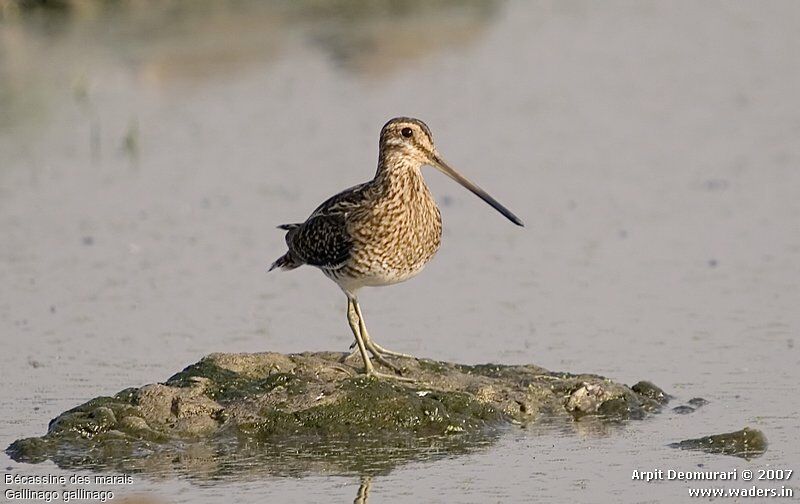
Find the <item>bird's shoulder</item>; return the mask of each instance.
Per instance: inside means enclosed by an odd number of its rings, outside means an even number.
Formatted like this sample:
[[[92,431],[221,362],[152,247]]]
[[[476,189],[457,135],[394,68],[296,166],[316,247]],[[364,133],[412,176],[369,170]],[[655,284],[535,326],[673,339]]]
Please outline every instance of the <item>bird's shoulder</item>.
[[[312,213],[309,218],[324,216],[343,216],[354,210],[361,208],[366,200],[370,199],[371,187],[370,182],[366,182],[351,187],[340,192],[329,198],[319,205]]]

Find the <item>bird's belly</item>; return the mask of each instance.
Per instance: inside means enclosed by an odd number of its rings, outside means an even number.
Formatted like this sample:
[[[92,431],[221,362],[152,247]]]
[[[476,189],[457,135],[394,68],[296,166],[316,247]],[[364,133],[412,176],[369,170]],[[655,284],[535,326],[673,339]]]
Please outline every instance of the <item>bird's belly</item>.
[[[363,287],[375,287],[391,285],[405,281],[417,275],[423,269],[425,264],[424,263],[413,269],[397,269],[389,267],[386,265],[374,265],[367,269],[360,268],[358,271],[348,267],[345,267],[335,271],[323,270],[326,275],[340,285],[345,291],[354,292]]]
[[[410,279],[419,273],[434,255],[438,246],[437,247],[424,249],[417,247],[394,247],[390,250],[368,252],[355,254],[345,269],[346,274],[356,279],[362,286],[379,286],[395,284]]]
[[[425,267],[425,262],[416,267],[411,269],[397,269],[385,267],[375,267],[361,277],[362,283],[366,286],[381,286],[399,283],[409,279],[417,275]]]
[[[397,199],[385,199],[368,212],[351,221],[348,229],[352,242],[349,259],[332,275],[328,275],[346,290],[351,287],[391,285],[407,280],[418,274],[437,252],[441,239],[441,218],[437,207],[427,192],[420,192],[417,197],[399,206]]]
[[[440,242],[440,227],[435,225],[420,236],[420,228],[408,233],[394,233],[389,239],[376,239],[375,234],[368,239],[356,243],[349,260],[335,272],[325,273],[347,290],[352,290],[367,286],[382,286],[400,283],[417,275],[432,258],[438,249]]]

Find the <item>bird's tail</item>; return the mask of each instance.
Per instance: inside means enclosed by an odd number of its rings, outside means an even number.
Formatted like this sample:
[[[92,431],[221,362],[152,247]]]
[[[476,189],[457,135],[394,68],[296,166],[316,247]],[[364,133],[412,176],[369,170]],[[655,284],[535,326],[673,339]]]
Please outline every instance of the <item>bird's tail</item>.
[[[280,257],[275,261],[273,262],[268,271],[271,271],[277,268],[280,268],[286,270],[291,270],[297,268],[303,264],[294,259],[290,252],[287,253]]]
[[[271,271],[277,268],[288,270],[294,269],[302,265],[303,263],[295,258],[289,251],[272,263],[268,271]],[[280,229],[288,231],[287,236],[287,245],[290,240],[290,235],[292,231],[300,227],[302,224],[284,224],[277,227]]]

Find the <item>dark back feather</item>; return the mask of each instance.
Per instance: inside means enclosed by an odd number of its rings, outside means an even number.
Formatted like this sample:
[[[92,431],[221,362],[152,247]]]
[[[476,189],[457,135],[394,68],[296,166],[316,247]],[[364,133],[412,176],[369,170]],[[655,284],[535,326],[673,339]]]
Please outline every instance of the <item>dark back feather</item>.
[[[307,220],[301,224],[287,224],[279,227],[287,230],[286,241],[291,256],[305,264],[327,269],[336,269],[349,259],[353,243],[347,229],[347,216],[353,211],[361,207],[367,197],[368,183],[363,183],[345,190],[333,196],[318,206]]]

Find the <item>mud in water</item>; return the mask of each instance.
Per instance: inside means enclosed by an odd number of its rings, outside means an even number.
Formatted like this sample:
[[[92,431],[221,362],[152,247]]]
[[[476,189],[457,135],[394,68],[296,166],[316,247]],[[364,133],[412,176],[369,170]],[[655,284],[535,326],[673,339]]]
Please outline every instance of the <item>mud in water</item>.
[[[404,358],[394,363],[412,383],[363,376],[363,362],[350,362],[346,353],[262,354],[213,354],[174,375],[164,383],[126,389],[110,397],[99,397],[59,415],[49,425],[45,436],[16,440],[6,451],[17,462],[39,463],[50,459],[61,468],[148,473],[148,468],[164,469],[154,460],[178,460],[172,470],[198,479],[224,476],[231,461],[241,457],[257,457],[260,473],[270,475],[310,474],[327,471],[374,475],[411,461],[430,458],[433,449],[451,457],[494,442],[501,427],[515,425],[523,428],[559,422],[569,425],[578,420],[610,423],[642,418],[661,409],[666,394],[651,383],[641,382],[629,388],[599,376],[553,373],[536,366],[477,365],[472,366]],[[203,472],[195,475],[183,455],[200,452],[206,461]]]

